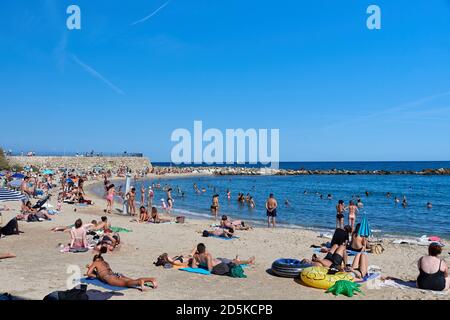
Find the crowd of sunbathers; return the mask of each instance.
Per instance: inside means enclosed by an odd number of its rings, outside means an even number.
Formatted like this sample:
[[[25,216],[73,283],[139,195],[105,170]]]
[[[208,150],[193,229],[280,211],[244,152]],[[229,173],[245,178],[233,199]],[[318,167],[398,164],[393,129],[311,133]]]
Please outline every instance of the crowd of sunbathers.
[[[150,277],[144,278],[132,279],[118,273],[113,272],[103,256],[106,252],[112,252],[121,246],[121,240],[119,234],[113,231],[107,217],[103,216],[100,222],[93,220],[89,223],[85,224],[78,218],[72,226],[53,227],[51,231],[69,232],[70,236],[66,247],[72,252],[83,252],[91,249],[98,252],[94,257],[86,273],[88,277],[95,277],[104,282],[114,286],[131,287],[137,287],[144,291],[147,285],[151,284],[153,288],[157,287],[156,279]],[[360,224],[352,225],[343,226],[340,218],[338,225],[328,246],[321,248],[324,258],[314,254],[311,259],[303,259],[303,263],[329,268],[329,273],[346,272],[352,274],[356,281],[361,281],[369,274],[368,239],[359,235]],[[52,189],[56,187],[53,175],[36,175],[32,177],[25,177],[20,186],[20,190],[26,197],[21,206],[21,213],[0,229],[0,235],[20,234],[17,220],[34,221],[50,220],[52,218],[45,204],[50,198]],[[169,265],[173,267],[199,268],[209,271],[213,274],[221,275],[226,274],[236,266],[255,263],[254,256],[246,260],[235,259],[215,258],[206,249],[204,244],[200,242],[194,250],[186,255],[170,256],[166,253],[159,257],[156,265]],[[420,259],[417,265],[419,272],[417,280],[417,288],[439,291],[448,290],[450,286],[447,263],[440,257],[443,247],[433,242],[428,249],[428,254]],[[90,175],[64,174],[61,178],[61,191],[58,195],[58,202],[89,204],[93,202],[87,199],[83,187],[84,181],[88,180]],[[234,238],[237,231],[252,229],[248,224],[240,220],[233,220],[224,214],[219,225],[215,225],[211,230],[204,230],[202,234],[205,238],[212,236],[227,238]],[[179,222],[177,218],[166,218],[161,216],[155,206],[146,206],[142,205],[139,209],[139,215],[137,221],[142,223],[149,222],[156,223]],[[0,259],[15,258],[13,253],[0,253]],[[349,255],[353,256],[353,261],[349,264]],[[32,201],[37,198],[38,200],[33,206]],[[115,187],[108,184],[108,190]],[[171,189],[167,189],[169,199]]]

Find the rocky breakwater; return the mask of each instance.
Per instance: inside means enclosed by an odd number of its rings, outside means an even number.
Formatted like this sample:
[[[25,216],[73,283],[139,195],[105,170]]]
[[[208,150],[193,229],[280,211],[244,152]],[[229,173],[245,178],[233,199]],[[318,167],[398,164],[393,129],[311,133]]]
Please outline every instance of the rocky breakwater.
[[[286,169],[255,168],[233,167],[182,167],[183,172],[188,172],[208,174],[224,176],[231,175],[246,175],[250,176],[263,175],[278,175],[283,176],[306,175],[450,175],[450,168],[430,169],[425,169],[421,171],[402,170],[400,171],[370,170],[350,170],[336,169],[326,170]],[[173,166],[170,170],[177,171]]]
[[[102,168],[106,170],[116,170],[120,167],[127,167],[133,171],[131,172],[138,172],[146,169],[147,168],[151,169],[152,166],[148,158],[132,157],[55,157],[35,156],[31,157],[19,156],[12,156],[7,158],[10,164],[14,166],[15,165],[23,167],[28,166],[33,166],[42,169],[53,169],[64,168],[85,171],[89,171],[95,168]]]

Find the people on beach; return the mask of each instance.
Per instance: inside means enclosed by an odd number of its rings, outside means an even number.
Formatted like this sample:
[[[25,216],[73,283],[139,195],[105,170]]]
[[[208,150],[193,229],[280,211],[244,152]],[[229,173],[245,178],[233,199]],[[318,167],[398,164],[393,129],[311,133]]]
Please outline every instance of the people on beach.
[[[220,225],[222,228],[226,228],[236,230],[248,230],[252,228],[243,221],[239,220],[236,220],[232,221],[227,215],[223,215],[221,221],[220,220]]]
[[[345,207],[344,202],[343,200],[339,200],[337,205],[336,206],[336,228],[344,228],[344,217]]]
[[[136,191],[135,187],[132,187],[128,193],[126,195],[128,209],[128,213],[132,216],[136,215],[136,207],[135,203],[136,197]]]
[[[87,277],[99,279],[99,280],[112,286],[123,287],[127,287],[132,288],[139,287],[141,291],[146,291],[145,285],[150,282],[155,290],[158,286],[156,279],[152,277],[144,278],[132,279],[125,276],[119,273],[113,272],[110,266],[104,259],[101,253],[94,256],[93,261],[88,267],[86,274]],[[101,251],[104,253],[106,251]]]
[[[71,230],[71,233],[70,231],[71,237],[70,248],[76,249],[87,248],[88,246],[86,236],[87,235],[86,231],[83,227],[83,224],[81,219],[77,219],[74,226]]]
[[[145,198],[146,190],[144,185],[142,184],[140,191],[140,200],[141,206],[145,206]]]
[[[147,210],[150,210],[151,209],[153,205],[153,201],[154,195],[153,187],[150,186],[148,190],[147,203]]]
[[[189,261],[192,268],[200,268],[205,269],[209,271],[213,274],[222,275],[227,274],[232,267],[236,265],[253,265],[255,262],[255,257],[251,257],[246,260],[240,260],[236,255],[236,259],[217,258],[213,258],[212,254],[207,251],[205,244],[199,243],[192,253],[193,258]]]
[[[348,209],[349,213],[348,220],[348,225],[350,225],[353,231],[355,223],[356,219],[356,214],[359,213],[359,209],[358,208],[354,203],[355,202],[351,201],[349,203]]]
[[[115,186],[114,184],[111,184],[106,187],[106,197],[107,205],[105,210],[103,211],[106,213],[111,214],[112,210],[114,206],[114,196],[116,195]]]
[[[151,215],[149,221],[149,222],[156,223],[165,223],[173,221],[171,220],[173,219],[169,219],[161,218],[156,207],[152,207],[151,211]]]
[[[139,218],[139,222],[143,223],[144,222],[148,222],[149,218],[148,212],[145,206],[141,206],[140,209]]]
[[[173,199],[171,194],[172,190],[172,188],[169,188],[167,191],[167,209],[169,213],[170,213],[173,208]]]
[[[277,201],[274,196],[275,195],[271,193],[268,198],[265,205],[267,218],[268,228],[270,228],[270,227],[271,222],[274,229],[276,226],[277,208],[278,206]]]
[[[360,231],[361,224],[358,223],[352,233],[350,246],[349,249],[355,252],[364,252],[366,249],[367,244],[367,240],[365,237],[361,237],[359,234],[359,229]]]
[[[217,217],[219,209],[219,196],[220,195],[216,194],[214,196],[213,194],[212,201],[211,208],[210,208],[213,215],[214,215],[215,219],[217,219]]]
[[[417,287],[421,289],[437,291],[445,291],[449,290],[450,286],[450,280],[448,270],[448,266],[446,262],[439,257],[442,252],[442,248],[439,244],[435,243],[431,243],[428,248],[428,255],[420,258],[418,262],[419,275],[417,279]]]
[[[233,238],[234,234],[234,228],[227,228],[229,229],[221,228],[216,228],[212,230],[204,230],[202,234],[203,237],[208,237],[213,236],[227,238]]]

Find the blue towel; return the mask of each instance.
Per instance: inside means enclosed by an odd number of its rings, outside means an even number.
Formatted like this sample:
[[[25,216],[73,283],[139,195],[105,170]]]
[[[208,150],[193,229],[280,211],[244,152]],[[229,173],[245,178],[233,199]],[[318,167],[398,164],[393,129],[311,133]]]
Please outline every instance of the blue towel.
[[[192,268],[188,267],[190,268],[183,268],[178,270],[183,271],[187,272],[205,275],[212,275],[210,271],[200,268]],[[244,268],[248,267],[248,265],[241,265],[242,268]]]
[[[97,279],[85,278],[83,278],[79,280],[83,284],[88,284],[103,288],[112,291],[121,291],[126,290],[131,288],[126,287],[122,287],[112,286]]]
[[[183,268],[178,270],[183,271],[191,273],[195,273],[205,275],[211,275],[211,272],[207,270],[200,268]]]
[[[361,282],[365,282],[376,279],[382,275],[379,273],[370,273],[372,274],[367,274],[362,280]]]
[[[235,236],[234,236],[230,238],[223,237],[214,235],[210,235],[209,237],[220,239],[225,240],[230,240],[239,239],[239,237]]]
[[[367,254],[367,252],[356,252],[351,250],[347,250],[348,257],[349,256],[356,256],[358,253]],[[316,248],[312,251],[315,253],[323,253],[320,248]]]

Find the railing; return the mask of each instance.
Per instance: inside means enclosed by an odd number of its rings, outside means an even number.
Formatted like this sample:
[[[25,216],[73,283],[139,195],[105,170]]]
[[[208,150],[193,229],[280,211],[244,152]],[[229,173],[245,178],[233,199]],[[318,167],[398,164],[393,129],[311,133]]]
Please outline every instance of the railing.
[[[140,158],[144,157],[143,153],[128,153],[130,152],[117,153],[92,152],[78,153],[80,152],[8,152],[4,151],[6,156],[37,156],[60,157],[133,157]]]

